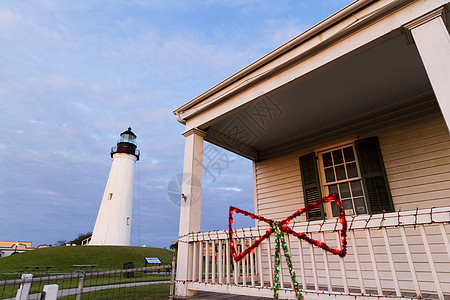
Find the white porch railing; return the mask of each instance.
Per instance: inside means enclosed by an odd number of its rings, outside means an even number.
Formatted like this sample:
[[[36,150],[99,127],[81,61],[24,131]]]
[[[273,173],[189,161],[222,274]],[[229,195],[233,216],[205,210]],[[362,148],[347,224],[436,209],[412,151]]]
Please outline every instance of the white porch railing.
[[[326,252],[292,236],[287,236],[287,243],[299,284],[305,298],[330,296],[361,297],[398,297],[444,299],[450,298],[450,246],[449,242],[450,220],[450,207],[438,208],[390,213],[368,216],[348,217],[348,248],[347,255],[344,259]],[[221,231],[192,233],[184,237],[180,237],[179,242],[189,243],[188,271],[190,276],[187,280],[178,280],[178,284],[186,284],[188,289],[273,297],[274,235],[268,238],[240,262],[235,262],[230,255],[230,244],[227,231]],[[311,238],[324,241],[331,247],[338,247],[339,240],[338,231],[341,225],[333,220],[296,223],[291,221],[292,230],[308,233]],[[235,229],[237,249],[239,253],[267,231],[268,227]],[[283,257],[281,264],[280,288],[280,298],[295,298],[286,262]]]

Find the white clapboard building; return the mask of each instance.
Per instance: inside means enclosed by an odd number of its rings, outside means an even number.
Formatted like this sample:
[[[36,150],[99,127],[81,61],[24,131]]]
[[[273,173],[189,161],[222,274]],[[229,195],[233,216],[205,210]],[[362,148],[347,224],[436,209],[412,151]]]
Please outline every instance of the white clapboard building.
[[[343,203],[349,228],[347,233],[348,253],[343,259],[290,235],[286,239],[299,285],[304,298],[421,298],[450,299],[450,214],[450,71],[449,0],[358,0],[349,5],[174,111],[179,122],[185,124],[184,178],[182,192],[177,270],[177,296],[189,296],[201,291],[273,297],[274,239],[273,235],[238,263],[231,259],[228,232],[200,233],[201,185],[203,142],[207,141],[253,161],[255,214],[280,221],[302,207],[332,193],[338,193]],[[338,236],[341,224],[337,222],[338,209],[334,203],[327,203],[300,216],[288,225],[293,229],[336,248],[340,247]],[[252,243],[268,229],[265,222],[256,222],[255,227],[236,230],[238,252]],[[280,298],[295,298],[285,258],[281,260]]]

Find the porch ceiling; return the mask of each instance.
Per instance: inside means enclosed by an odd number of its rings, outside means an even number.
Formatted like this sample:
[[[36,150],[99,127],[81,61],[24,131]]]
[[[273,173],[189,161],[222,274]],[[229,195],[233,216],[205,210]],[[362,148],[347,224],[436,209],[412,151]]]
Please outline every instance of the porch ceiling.
[[[206,140],[251,159],[256,160],[270,157],[276,148],[284,148],[294,141],[313,133],[338,126],[343,122],[365,115],[433,91],[415,45],[409,44],[401,31],[397,30],[361,49],[352,52],[324,66],[296,79],[249,103],[205,124],[200,128],[208,132]]]

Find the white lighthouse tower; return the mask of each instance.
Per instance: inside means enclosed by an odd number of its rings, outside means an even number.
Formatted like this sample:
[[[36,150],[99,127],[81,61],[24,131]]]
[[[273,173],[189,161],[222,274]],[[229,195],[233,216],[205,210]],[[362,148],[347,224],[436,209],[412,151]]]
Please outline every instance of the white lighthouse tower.
[[[134,173],[135,163],[139,158],[140,152],[137,148],[135,140],[137,136],[129,129],[120,134],[120,139],[115,146],[111,148],[111,156],[113,160],[109,176],[91,239],[88,245],[119,245],[130,246],[132,206],[133,194]]]

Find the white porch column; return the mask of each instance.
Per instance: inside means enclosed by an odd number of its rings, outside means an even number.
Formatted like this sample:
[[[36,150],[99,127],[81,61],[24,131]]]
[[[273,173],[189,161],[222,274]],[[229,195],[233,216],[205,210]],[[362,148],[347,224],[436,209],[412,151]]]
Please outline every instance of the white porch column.
[[[450,78],[450,36],[443,19],[445,12],[443,7],[430,13],[406,25],[405,28],[409,29],[412,35],[424,65],[445,120],[450,131],[450,86],[449,82]]]
[[[184,161],[180,216],[179,236],[183,236],[191,232],[196,232],[200,231],[201,212],[202,169],[203,159],[203,140],[207,133],[197,128],[184,132],[185,142],[185,146]],[[186,243],[179,242],[178,246],[177,265],[177,280],[180,281],[192,280],[192,266],[194,253],[192,247]],[[179,296],[189,296],[195,293],[186,289],[186,285],[181,282],[177,282],[176,294]]]

